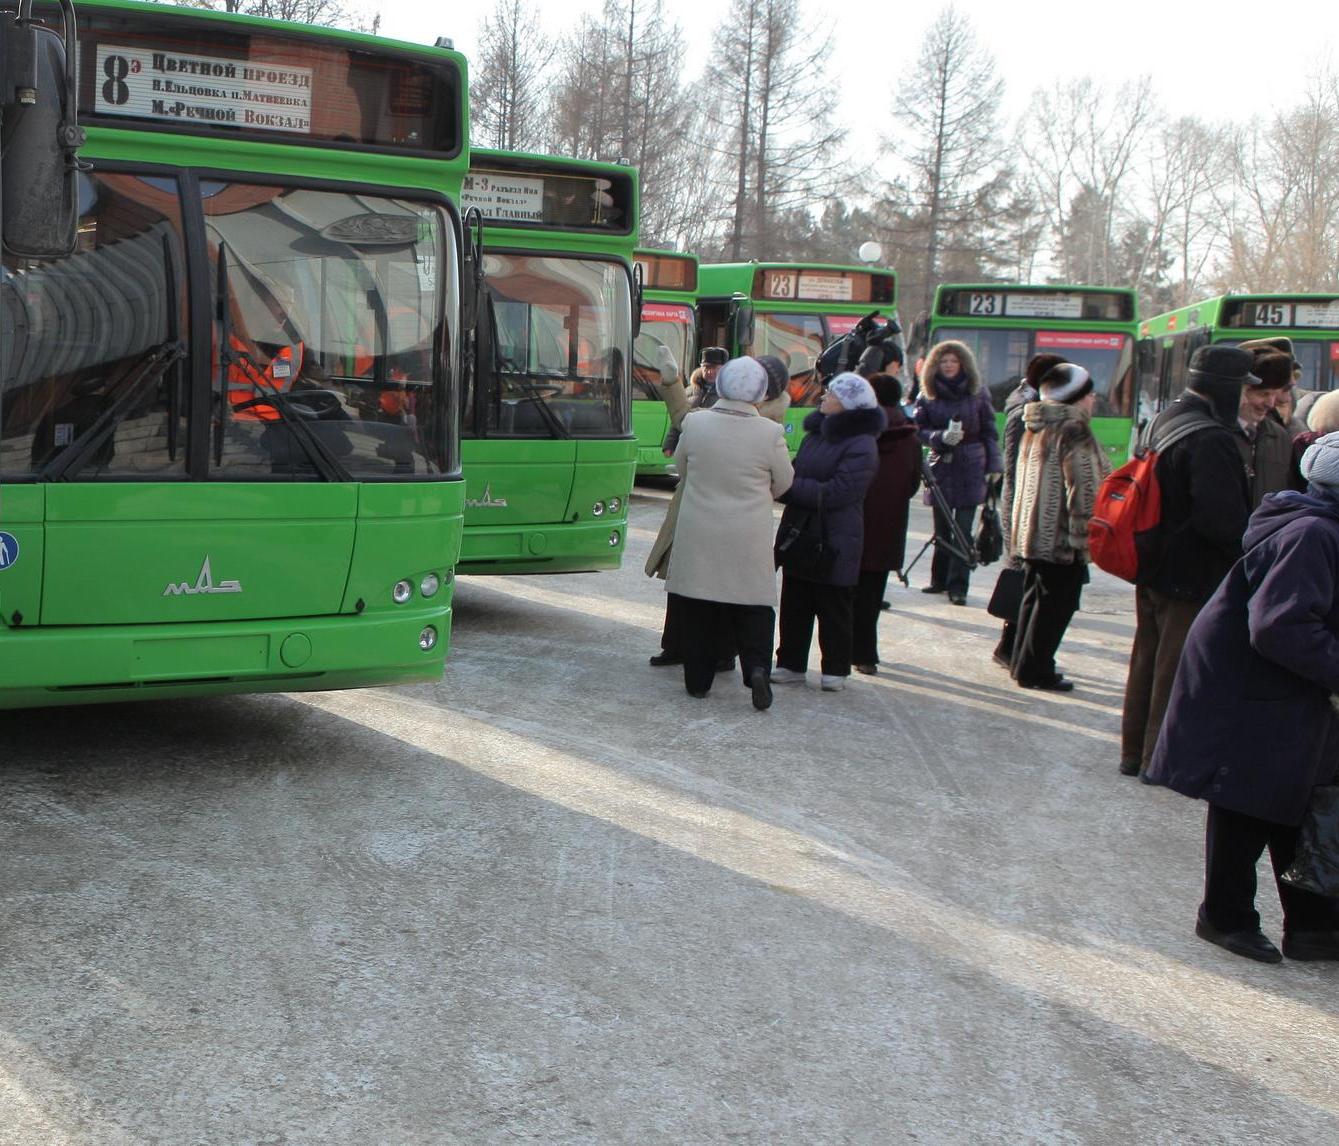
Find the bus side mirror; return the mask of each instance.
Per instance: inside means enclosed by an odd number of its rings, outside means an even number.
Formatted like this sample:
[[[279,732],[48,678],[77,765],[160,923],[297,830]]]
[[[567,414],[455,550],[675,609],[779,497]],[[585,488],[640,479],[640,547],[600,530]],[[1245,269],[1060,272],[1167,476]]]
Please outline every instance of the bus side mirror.
[[[752,306],[746,303],[741,303],[736,306],[733,324],[733,335],[734,345],[731,349],[738,354],[744,353],[746,348],[751,348],[754,341],[755,331],[754,312]]]
[[[639,261],[634,263],[633,272],[632,327],[632,333],[634,341],[640,334],[644,296],[644,285],[643,264]]]
[[[70,254],[75,247],[78,221],[77,150],[84,138],[77,122],[73,69],[74,19],[69,0],[61,0],[65,15],[65,36],[33,23],[26,14],[31,0],[16,13],[0,13],[0,133],[4,140],[0,166],[0,241],[5,249],[23,258],[57,258]]]

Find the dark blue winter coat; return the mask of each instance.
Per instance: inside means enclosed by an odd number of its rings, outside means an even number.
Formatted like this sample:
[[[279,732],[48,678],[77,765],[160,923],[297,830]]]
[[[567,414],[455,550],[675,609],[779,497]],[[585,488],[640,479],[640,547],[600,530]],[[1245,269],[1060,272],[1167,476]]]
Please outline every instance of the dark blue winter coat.
[[[970,351],[961,343],[950,340],[936,345],[927,356],[922,368],[921,393],[914,415],[921,442],[930,448],[930,470],[952,508],[976,507],[986,500],[986,474],[1003,472],[995,415],[989,396],[985,393]],[[963,369],[954,379],[948,380],[938,373],[939,360],[946,353],[955,353]],[[955,418],[962,422],[963,440],[952,448],[944,445],[942,433]]]
[[[798,509],[817,508],[821,490],[825,537],[838,554],[831,573],[824,583],[840,586],[855,586],[859,576],[863,544],[863,500],[880,463],[876,437],[886,428],[886,418],[881,408],[844,411],[826,416],[819,410],[807,416],[803,424],[806,434],[794,460],[794,481],[781,500],[787,504],[779,531],[784,532]]]
[[[1256,818],[1290,826],[1300,822],[1313,786],[1329,781],[1339,763],[1339,731],[1329,697],[1339,692],[1339,502],[1326,495],[1288,492],[1267,496],[1247,527],[1244,552],[1195,620],[1185,644],[1148,778],[1184,794]]]

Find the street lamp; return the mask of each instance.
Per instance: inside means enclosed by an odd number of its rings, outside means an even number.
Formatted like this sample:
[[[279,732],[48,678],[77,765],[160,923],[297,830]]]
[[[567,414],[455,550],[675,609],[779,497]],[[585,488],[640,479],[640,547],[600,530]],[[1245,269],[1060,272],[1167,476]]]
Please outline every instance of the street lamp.
[[[872,241],[866,241],[859,246],[857,253],[859,260],[863,263],[871,265],[878,263],[882,258],[882,248],[879,243]]]

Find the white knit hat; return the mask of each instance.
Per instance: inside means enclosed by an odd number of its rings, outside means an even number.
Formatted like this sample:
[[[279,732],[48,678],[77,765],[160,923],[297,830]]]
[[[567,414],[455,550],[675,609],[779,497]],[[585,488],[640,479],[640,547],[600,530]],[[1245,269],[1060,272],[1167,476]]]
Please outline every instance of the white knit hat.
[[[827,384],[827,390],[838,398],[845,410],[866,409],[875,409],[878,405],[877,396],[867,380],[854,372],[845,372],[837,375]]]
[[[1333,432],[1320,437],[1307,448],[1302,457],[1300,464],[1301,474],[1309,483],[1339,490],[1339,432]]]
[[[767,373],[762,364],[752,357],[738,357],[727,362],[721,369],[716,380],[716,389],[721,398],[755,404],[762,401],[767,392]]]

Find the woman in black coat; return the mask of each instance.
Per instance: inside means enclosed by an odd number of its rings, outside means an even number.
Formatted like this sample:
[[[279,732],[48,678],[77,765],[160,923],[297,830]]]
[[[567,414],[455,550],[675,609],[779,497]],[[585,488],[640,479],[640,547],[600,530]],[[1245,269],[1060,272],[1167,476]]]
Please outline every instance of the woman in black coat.
[[[1268,496],[1252,518],[1243,541],[1245,551],[1194,622],[1184,647],[1166,714],[1146,779],[1209,803],[1206,831],[1206,882],[1195,933],[1237,954],[1269,963],[1283,957],[1262,932],[1254,902],[1256,862],[1268,846],[1276,878],[1292,863],[1300,824],[1313,788],[1332,779],[1339,756],[1339,730],[1330,697],[1339,692],[1339,434],[1328,435],[1311,446],[1302,460],[1310,485],[1307,495],[1291,491]],[[1277,880],[1284,914],[1283,954],[1291,958],[1339,960],[1339,904]]]
[[[887,421],[887,428],[877,439],[878,469],[865,495],[863,507],[864,539],[860,571],[853,598],[852,662],[857,672],[875,674],[879,660],[877,648],[877,625],[890,571],[901,570],[904,562],[909,518],[909,503],[919,487],[921,478],[921,451],[916,428],[902,410],[902,387],[896,376],[876,373],[869,381]]]
[[[852,593],[859,576],[864,534],[863,499],[878,468],[877,437],[887,425],[870,383],[854,373],[843,373],[832,378],[818,410],[804,420],[806,435],[794,461],[794,482],[781,500],[788,504],[777,534],[783,539],[802,513],[821,509],[825,542],[836,553],[830,570],[817,581],[782,566],[777,665],[771,677],[773,683],[804,681],[815,619],[821,654],[821,687],[826,691],[841,691],[850,672],[852,631]]]

